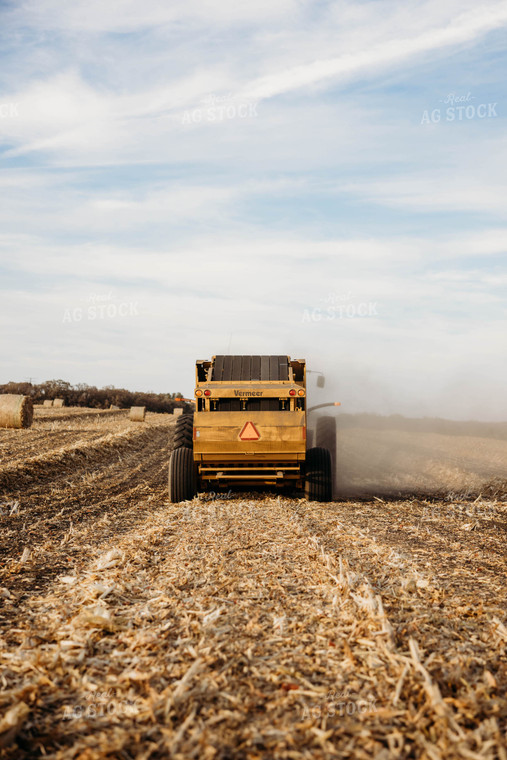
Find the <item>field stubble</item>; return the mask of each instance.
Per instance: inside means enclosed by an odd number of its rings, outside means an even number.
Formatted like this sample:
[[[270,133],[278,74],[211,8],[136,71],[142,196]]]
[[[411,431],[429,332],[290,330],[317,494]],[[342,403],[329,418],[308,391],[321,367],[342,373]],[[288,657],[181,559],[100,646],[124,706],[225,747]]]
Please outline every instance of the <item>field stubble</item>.
[[[2,535],[0,581],[0,747],[8,760],[43,757],[59,760],[105,758],[349,758],[473,758],[506,760],[507,698],[505,530],[507,522],[505,492],[499,484],[488,496],[472,489],[440,496],[420,493],[349,498],[326,504],[273,495],[235,494],[224,500],[195,499],[178,506],[166,503],[166,474],[174,421],[170,416],[148,414],[146,424],[129,423],[124,415],[61,421],[37,420],[32,430],[0,436],[0,449],[13,457],[0,467]],[[338,462],[345,470],[373,447],[373,440],[358,435],[338,445]],[[380,454],[370,473],[387,469]],[[350,476],[349,485],[358,486],[358,468]],[[408,449],[401,441],[398,457]]]

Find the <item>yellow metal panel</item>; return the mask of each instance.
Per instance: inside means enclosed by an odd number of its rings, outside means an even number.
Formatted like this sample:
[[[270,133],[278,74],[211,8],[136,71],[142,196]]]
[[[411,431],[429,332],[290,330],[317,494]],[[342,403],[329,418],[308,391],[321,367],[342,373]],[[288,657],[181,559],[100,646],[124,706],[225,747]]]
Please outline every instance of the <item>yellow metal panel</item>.
[[[294,412],[286,411],[243,411],[227,412],[223,411],[211,412],[194,412],[194,427],[201,429],[207,427],[212,429],[227,428],[238,428],[238,434],[246,422],[251,421],[259,430],[259,426],[269,427],[292,428],[290,427],[302,428],[305,423],[305,413],[298,410]]]
[[[305,415],[301,412],[200,412],[194,414],[194,454],[222,453],[239,453],[257,455],[261,453],[304,452],[306,447],[304,432]],[[246,422],[252,422],[260,436],[258,440],[240,440],[240,434]]]

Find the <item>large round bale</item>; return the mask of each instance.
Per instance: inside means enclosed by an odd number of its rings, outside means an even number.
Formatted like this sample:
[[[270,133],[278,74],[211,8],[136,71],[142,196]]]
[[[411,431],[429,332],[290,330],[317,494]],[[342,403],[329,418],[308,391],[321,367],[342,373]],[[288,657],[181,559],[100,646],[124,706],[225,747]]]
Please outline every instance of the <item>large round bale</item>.
[[[60,407],[60,408],[64,406],[64,399],[59,398],[55,398],[53,401],[53,406],[56,407]]]
[[[145,419],[146,406],[140,406],[138,407],[131,407],[129,417],[131,421],[143,422]]]
[[[43,401],[43,407],[53,407],[53,400],[49,399],[47,399]]]
[[[26,396],[13,394],[2,394],[0,397],[0,427],[5,428],[27,428],[32,425],[33,417],[33,402],[31,398]]]

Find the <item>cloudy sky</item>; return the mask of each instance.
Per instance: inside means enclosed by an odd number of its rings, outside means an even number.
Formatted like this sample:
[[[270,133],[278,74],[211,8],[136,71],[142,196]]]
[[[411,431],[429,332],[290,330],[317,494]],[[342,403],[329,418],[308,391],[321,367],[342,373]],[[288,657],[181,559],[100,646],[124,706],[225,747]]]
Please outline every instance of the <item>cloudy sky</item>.
[[[71,382],[193,394],[195,359],[222,353],[286,353],[327,374],[326,389],[312,387],[313,401],[341,400],[343,410],[447,417],[453,419],[507,419],[507,266],[507,3],[464,0],[367,1],[275,0],[240,3],[235,0],[72,0],[27,0],[23,2],[0,3],[0,256],[1,382],[61,378]]]

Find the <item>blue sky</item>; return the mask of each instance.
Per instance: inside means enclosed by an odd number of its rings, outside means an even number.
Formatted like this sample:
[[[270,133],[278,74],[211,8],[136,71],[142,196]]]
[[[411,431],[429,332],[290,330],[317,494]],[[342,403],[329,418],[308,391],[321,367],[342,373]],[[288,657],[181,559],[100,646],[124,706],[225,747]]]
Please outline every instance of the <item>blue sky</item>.
[[[341,399],[344,410],[482,419],[507,419],[506,369],[507,136],[507,6],[502,2],[329,2],[274,0],[245,4],[223,0],[80,2],[34,1],[0,4],[0,304],[2,365],[0,381],[55,378],[135,389],[193,393],[194,361],[218,353],[287,353],[328,374],[326,389],[313,389],[314,400]]]

